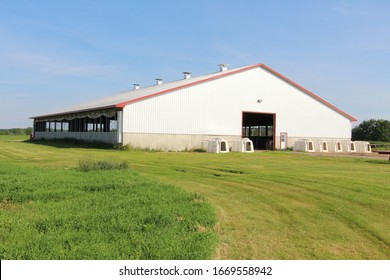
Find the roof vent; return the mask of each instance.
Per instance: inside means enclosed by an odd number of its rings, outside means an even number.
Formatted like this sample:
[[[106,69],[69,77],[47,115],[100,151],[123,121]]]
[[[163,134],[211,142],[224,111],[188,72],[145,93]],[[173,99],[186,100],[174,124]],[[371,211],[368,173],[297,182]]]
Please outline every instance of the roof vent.
[[[191,78],[191,72],[183,72],[184,76],[184,79],[188,79]]]
[[[220,69],[220,73],[221,72],[227,71],[228,67],[227,69],[228,64],[219,64]]]
[[[134,88],[134,90],[136,90],[140,88],[140,84],[139,84],[135,83],[137,84],[133,84]]]
[[[163,79],[159,78],[156,78],[156,85],[161,85],[163,83]]]

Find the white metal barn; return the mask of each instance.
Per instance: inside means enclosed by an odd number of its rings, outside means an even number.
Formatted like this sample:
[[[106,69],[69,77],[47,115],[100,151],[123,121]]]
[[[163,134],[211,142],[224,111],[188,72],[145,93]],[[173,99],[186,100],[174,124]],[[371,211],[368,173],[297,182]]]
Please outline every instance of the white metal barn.
[[[351,125],[356,119],[262,63],[229,70],[222,64],[220,71],[208,75],[193,77],[188,72],[184,72],[184,78],[175,82],[164,83],[160,80],[153,86],[142,88],[135,86],[133,90],[110,96],[42,115],[34,116],[34,138],[39,139],[72,138],[89,141],[98,141],[116,144],[129,144],[134,147],[168,150],[180,150],[202,148],[205,141],[216,138],[221,138],[232,141],[245,137],[251,139],[255,149],[268,149],[292,147],[297,140],[304,139],[327,141],[349,141],[351,137]]]

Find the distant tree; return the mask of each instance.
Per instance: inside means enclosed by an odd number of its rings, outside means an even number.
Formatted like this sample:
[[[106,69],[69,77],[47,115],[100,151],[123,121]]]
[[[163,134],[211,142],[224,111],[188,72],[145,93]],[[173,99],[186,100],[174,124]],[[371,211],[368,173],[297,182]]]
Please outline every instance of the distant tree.
[[[375,120],[377,119],[370,119],[370,120],[362,122],[359,126],[355,127],[352,131],[352,140],[378,141],[390,142],[390,121],[381,119]]]
[[[28,128],[18,128],[4,129],[0,129],[0,135],[28,135],[32,132],[32,128],[30,127]]]
[[[26,135],[30,135],[33,131],[33,128],[32,127],[28,127],[27,129],[26,127],[24,131]]]

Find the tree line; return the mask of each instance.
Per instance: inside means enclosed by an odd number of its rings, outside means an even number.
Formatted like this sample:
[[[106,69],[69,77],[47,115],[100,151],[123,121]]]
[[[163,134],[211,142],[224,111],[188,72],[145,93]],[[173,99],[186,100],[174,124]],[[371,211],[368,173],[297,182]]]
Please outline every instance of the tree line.
[[[34,130],[30,127],[26,128],[18,128],[4,129],[0,129],[0,135],[29,135]]]
[[[352,140],[376,141],[390,142],[390,121],[381,119],[369,119],[371,120],[364,121],[352,130]]]

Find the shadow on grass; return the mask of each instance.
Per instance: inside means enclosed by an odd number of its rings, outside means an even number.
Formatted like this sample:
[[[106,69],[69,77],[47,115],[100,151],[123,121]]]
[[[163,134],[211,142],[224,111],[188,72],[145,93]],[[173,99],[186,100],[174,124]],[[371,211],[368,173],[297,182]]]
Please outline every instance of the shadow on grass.
[[[367,163],[378,164],[390,164],[390,157],[387,161],[387,159],[383,160],[377,159],[379,160],[366,160]]]
[[[49,146],[57,148],[75,148],[96,149],[118,149],[118,150],[122,149],[122,146],[100,142],[94,141],[89,142],[80,140],[72,139],[54,139],[46,140],[48,139],[45,139],[41,140],[26,140],[23,142],[39,145]]]

